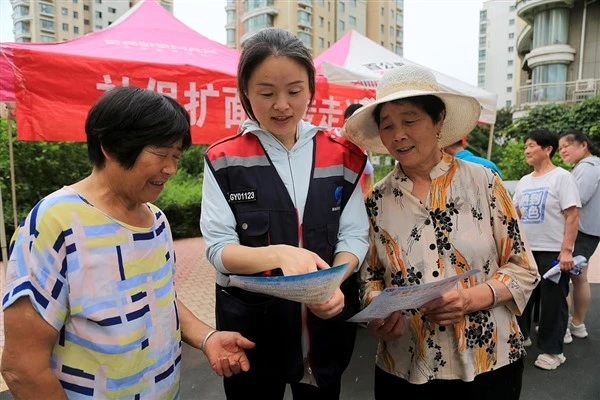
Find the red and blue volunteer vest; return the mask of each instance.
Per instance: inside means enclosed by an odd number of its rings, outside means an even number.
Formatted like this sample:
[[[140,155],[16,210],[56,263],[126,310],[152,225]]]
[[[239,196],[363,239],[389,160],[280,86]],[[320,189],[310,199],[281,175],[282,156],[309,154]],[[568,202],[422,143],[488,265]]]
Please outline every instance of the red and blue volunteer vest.
[[[205,156],[205,165],[211,169],[236,219],[236,229],[241,245],[256,247],[280,244],[298,246],[300,237],[305,248],[316,253],[330,265],[333,261],[339,228],[340,216],[356,186],[366,163],[366,156],[358,147],[342,138],[320,132],[314,136],[311,175],[302,222],[298,220],[298,215],[289,193],[258,138],[253,133],[239,134],[225,139],[209,147]],[[217,284],[216,301],[217,329],[237,331],[256,343],[256,347],[248,352],[251,368],[245,375],[250,379],[274,379],[297,382],[303,377],[304,369],[301,341],[302,317],[299,303],[246,291],[238,288],[224,287]],[[322,320],[308,311],[306,322],[310,340],[309,364],[319,386],[338,381],[349,362],[354,346],[356,326],[345,321],[359,310],[357,279],[353,274],[340,286],[345,296],[345,306],[342,313],[328,320]],[[272,274],[281,274],[281,270],[272,270]]]

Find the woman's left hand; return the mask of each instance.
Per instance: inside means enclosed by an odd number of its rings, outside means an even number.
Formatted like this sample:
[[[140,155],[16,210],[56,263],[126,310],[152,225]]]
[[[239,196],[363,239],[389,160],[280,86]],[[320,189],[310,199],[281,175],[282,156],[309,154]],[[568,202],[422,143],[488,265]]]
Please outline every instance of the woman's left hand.
[[[218,376],[230,377],[241,372],[245,372],[249,370],[250,364],[244,350],[253,348],[255,344],[237,332],[223,331],[219,331],[214,334],[206,341],[204,350],[212,368]]]
[[[446,326],[454,324],[461,321],[465,314],[465,312],[468,308],[469,299],[467,291],[454,289],[443,294],[439,297],[426,303],[418,309],[419,311],[425,315],[430,321],[442,326]]]
[[[341,313],[344,307],[345,302],[345,298],[343,293],[340,288],[337,288],[333,295],[329,300],[324,303],[318,304],[307,304],[307,306],[311,311],[314,314],[320,318],[326,320],[331,318]]]

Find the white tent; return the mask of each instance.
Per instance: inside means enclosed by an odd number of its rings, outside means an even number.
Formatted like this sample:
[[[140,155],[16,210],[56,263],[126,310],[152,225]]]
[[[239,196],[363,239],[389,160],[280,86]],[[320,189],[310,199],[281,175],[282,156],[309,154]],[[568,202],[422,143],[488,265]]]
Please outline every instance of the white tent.
[[[379,79],[386,71],[404,64],[417,64],[398,55],[352,29],[315,59],[315,64],[318,73],[324,76],[329,82],[375,88]],[[439,84],[448,91],[469,95],[478,99],[482,106],[482,111],[479,123],[494,125],[496,118],[496,109],[497,95],[439,72],[432,70]]]

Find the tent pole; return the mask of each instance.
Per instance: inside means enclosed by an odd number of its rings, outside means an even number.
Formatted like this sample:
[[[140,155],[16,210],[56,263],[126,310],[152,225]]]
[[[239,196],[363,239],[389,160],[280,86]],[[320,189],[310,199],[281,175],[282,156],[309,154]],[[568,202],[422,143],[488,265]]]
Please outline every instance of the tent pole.
[[[16,188],[15,180],[14,165],[13,147],[12,140],[12,110],[9,109],[7,121],[7,132],[9,148],[9,158],[10,168],[11,186],[12,202],[13,216],[14,228],[16,229],[18,225],[17,214]]]
[[[492,148],[494,137],[494,125],[493,123],[490,127],[489,137],[488,139],[487,158],[489,160],[491,160],[491,156]]]
[[[7,247],[6,235],[4,219],[3,204],[2,200],[1,185],[0,187],[0,248],[1,252],[2,262],[6,265],[8,260]],[[4,282],[4,268],[2,268],[0,272],[0,277],[2,282]]]

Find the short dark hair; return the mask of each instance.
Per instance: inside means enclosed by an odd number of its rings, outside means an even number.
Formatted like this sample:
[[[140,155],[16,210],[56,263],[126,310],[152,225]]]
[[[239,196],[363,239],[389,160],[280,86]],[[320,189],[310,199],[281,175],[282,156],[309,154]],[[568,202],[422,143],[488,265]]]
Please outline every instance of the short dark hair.
[[[103,94],[90,110],[85,123],[85,130],[87,138],[88,156],[94,167],[103,168],[105,163],[105,157],[102,150],[114,156],[118,163],[126,169],[132,168],[142,150],[147,146],[169,146],[178,141],[182,141],[183,151],[191,146],[191,130],[189,116],[184,107],[171,97],[145,89],[134,87],[117,87]]]
[[[344,114],[344,121],[351,117],[356,110],[360,109],[363,105],[359,103],[354,103],[352,104],[351,104],[345,109]]]
[[[422,110],[430,116],[434,124],[442,120],[445,116],[446,108],[444,102],[439,97],[432,95],[424,95],[422,96],[418,96],[405,98],[391,101],[392,103],[399,104],[406,102],[414,105]],[[381,120],[380,114],[382,106],[387,103],[379,103],[373,111],[373,116],[378,127],[379,127]]]
[[[314,98],[316,89],[315,78],[315,68],[310,52],[301,40],[286,30],[279,28],[266,28],[259,31],[253,35],[244,42],[237,70],[237,81],[239,98],[243,108],[250,119],[256,120],[251,104],[247,95],[248,85],[251,76],[255,69],[266,59],[271,56],[277,56],[286,57],[298,63],[304,67],[308,75],[308,80],[310,95],[310,103]]]
[[[579,130],[575,129],[570,129],[559,135],[559,139],[564,137],[567,141],[572,142],[574,141],[580,144],[587,143],[587,147],[591,154],[596,156],[600,156],[600,152],[598,148],[592,143],[588,135]]]
[[[552,132],[548,129],[543,128],[533,130],[524,136],[524,142],[530,139],[536,142],[539,146],[543,148],[552,147],[552,150],[550,154],[550,158],[552,158],[558,148],[558,138],[556,134]]]

